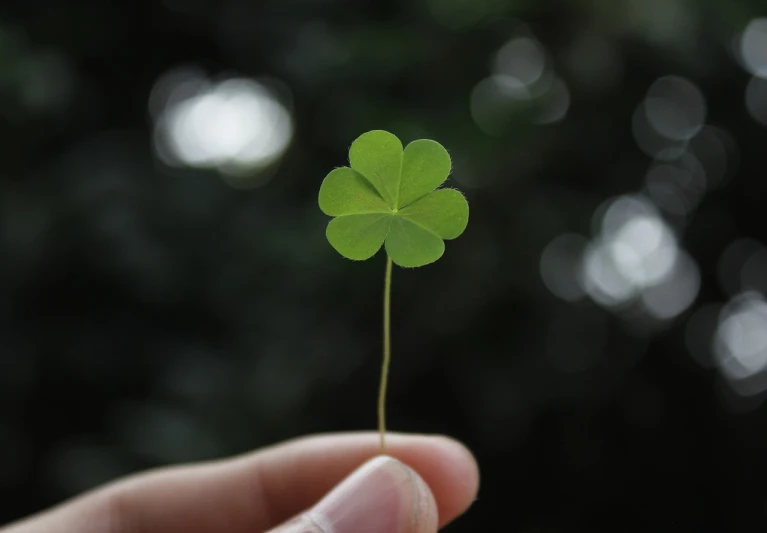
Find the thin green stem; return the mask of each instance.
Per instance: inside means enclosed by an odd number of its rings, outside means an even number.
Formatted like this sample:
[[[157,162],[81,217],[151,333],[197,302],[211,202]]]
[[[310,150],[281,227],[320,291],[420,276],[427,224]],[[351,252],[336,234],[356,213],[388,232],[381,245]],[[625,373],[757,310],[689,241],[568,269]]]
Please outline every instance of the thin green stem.
[[[385,419],[385,403],[391,352],[390,324],[392,260],[387,253],[387,258],[384,288],[384,307],[383,330],[383,357],[380,382],[378,402],[378,421],[380,440],[380,448],[381,454],[386,454],[385,437],[386,426]]]

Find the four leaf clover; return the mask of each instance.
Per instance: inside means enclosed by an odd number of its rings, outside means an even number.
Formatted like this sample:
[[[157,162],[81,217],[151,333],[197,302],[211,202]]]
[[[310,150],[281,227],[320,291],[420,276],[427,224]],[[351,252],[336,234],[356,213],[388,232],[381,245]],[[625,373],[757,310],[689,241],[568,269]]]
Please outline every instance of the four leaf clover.
[[[330,244],[344,257],[354,260],[370,259],[385,243],[386,252],[394,263],[403,267],[418,267],[437,261],[444,253],[444,240],[454,239],[462,234],[468,223],[468,205],[463,195],[457,190],[445,188],[436,189],[447,179],[451,169],[451,161],[448,152],[438,143],[431,140],[415,140],[404,149],[398,138],[392,134],[381,130],[374,130],[364,134],[354,141],[349,151],[350,167],[338,168],[329,173],[322,183],[319,195],[319,204],[322,211],[333,218],[325,231]]]

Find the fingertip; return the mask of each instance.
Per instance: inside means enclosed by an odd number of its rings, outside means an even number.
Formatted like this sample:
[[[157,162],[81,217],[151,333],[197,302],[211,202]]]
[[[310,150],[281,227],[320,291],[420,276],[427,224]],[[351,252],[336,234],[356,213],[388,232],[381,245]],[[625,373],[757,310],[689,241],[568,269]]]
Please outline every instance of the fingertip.
[[[414,530],[419,533],[428,533],[437,532],[439,525],[439,513],[436,500],[431,490],[426,482],[419,474],[406,466],[411,472],[418,497],[415,503],[415,519]]]
[[[392,434],[389,440],[391,454],[407,464],[421,475],[433,493],[438,508],[439,526],[442,527],[466,511],[476,498],[479,482],[479,468],[473,455],[464,444],[448,436],[442,435],[424,435]]]
[[[433,435],[429,436],[437,443],[441,451],[437,457],[441,462],[440,466],[451,486],[451,490],[445,493],[447,499],[444,503],[457,516],[464,513],[476,499],[478,494],[480,477],[479,467],[475,457],[468,447],[461,442],[447,435]]]
[[[438,525],[438,511],[436,501],[429,487],[417,472],[394,457],[381,455],[365,463],[337,486],[316,505],[296,520],[277,530],[281,533],[357,533],[364,531],[371,533],[436,533]]]
[[[469,489],[468,499],[475,499],[479,488],[480,476],[479,465],[472,451],[463,443],[451,437],[444,435],[437,435],[436,438],[442,440],[452,456],[453,463],[463,469],[461,477],[467,481],[467,489]]]

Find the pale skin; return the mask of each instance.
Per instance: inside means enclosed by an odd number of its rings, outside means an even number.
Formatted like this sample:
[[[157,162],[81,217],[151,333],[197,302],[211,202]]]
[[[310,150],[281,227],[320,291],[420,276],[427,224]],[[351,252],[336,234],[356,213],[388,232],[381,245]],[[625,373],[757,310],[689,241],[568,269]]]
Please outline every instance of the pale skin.
[[[387,456],[379,456],[379,436],[374,433],[346,433],[314,436],[291,441],[234,458],[195,465],[166,468],[120,480],[35,516],[0,529],[0,533],[397,533],[433,533],[463,513],[476,498],[479,482],[478,468],[472,454],[458,442],[443,436],[387,434]]]

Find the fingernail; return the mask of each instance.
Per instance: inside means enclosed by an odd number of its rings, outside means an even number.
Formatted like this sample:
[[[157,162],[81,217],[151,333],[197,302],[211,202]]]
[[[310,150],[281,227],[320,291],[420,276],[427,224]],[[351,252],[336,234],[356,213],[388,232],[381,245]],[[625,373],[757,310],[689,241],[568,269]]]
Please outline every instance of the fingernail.
[[[313,533],[420,533],[424,520],[430,520],[429,511],[433,504],[433,498],[425,484],[416,473],[402,463],[390,457],[380,456],[366,463],[330,492],[320,503],[294,523],[289,531]]]

